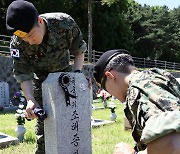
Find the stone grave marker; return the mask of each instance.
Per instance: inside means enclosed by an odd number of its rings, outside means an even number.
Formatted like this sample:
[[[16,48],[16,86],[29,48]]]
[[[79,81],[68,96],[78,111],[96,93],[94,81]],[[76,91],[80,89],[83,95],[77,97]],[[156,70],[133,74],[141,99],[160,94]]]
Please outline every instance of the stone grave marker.
[[[44,108],[47,113],[48,117],[44,120],[45,126],[45,148],[46,154],[92,154],[91,137],[91,120],[92,96],[92,91],[88,87],[88,83],[85,77],[82,73],[64,73],[60,72],[58,73],[50,73],[47,78],[42,85],[42,92]]]
[[[16,138],[6,134],[0,132],[0,149],[3,148],[8,147],[6,146],[13,145],[19,143],[18,138]]]
[[[7,82],[0,82],[0,105],[4,107],[9,107],[9,86]]]
[[[92,116],[91,121],[91,127],[93,128],[102,126],[110,124],[113,124],[114,122],[115,121],[106,120],[98,119],[94,119]]]

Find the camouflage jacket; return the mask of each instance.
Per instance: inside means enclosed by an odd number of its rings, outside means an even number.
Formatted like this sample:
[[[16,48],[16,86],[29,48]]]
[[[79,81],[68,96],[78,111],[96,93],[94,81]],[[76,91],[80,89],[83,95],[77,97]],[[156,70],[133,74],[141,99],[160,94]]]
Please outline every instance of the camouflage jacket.
[[[135,151],[143,150],[146,148],[146,144],[144,144],[141,140],[142,133],[147,121],[151,116],[166,112],[167,111],[180,111],[180,85],[174,77],[169,73],[163,70],[162,70],[154,68],[153,69],[145,70],[141,72],[138,71],[133,74],[130,80],[126,99],[124,112],[132,127],[133,131],[132,130],[132,135],[137,144],[135,148],[137,150]],[[153,129],[151,126],[150,130]]]
[[[19,51],[19,56],[13,56],[14,66],[14,72],[16,79],[20,82],[27,80],[33,79],[34,77],[33,73],[44,72],[46,73],[60,71],[66,68],[69,64],[70,58],[70,54],[75,56],[78,54],[86,51],[86,44],[82,38],[82,34],[78,26],[72,18],[72,17],[64,13],[48,13],[40,15],[44,20],[46,24],[47,30],[46,34],[43,39],[42,43],[38,45],[31,45],[17,37],[18,36],[13,36],[10,43],[10,48],[14,50],[14,49]]]

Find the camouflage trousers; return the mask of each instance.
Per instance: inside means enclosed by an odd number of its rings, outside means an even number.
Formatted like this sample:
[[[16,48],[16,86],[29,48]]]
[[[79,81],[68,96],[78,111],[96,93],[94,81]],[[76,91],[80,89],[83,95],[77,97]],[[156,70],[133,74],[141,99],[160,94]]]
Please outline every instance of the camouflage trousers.
[[[37,143],[36,146],[36,150],[35,154],[45,154],[45,149],[44,134],[44,122],[37,119],[37,121],[35,127],[35,131]],[[41,85],[43,81],[38,79],[36,80],[35,78],[34,83],[34,93],[35,99],[41,107],[42,108],[43,108],[42,95],[42,90]],[[41,76],[41,78],[45,79],[48,76]]]
[[[44,122],[37,119],[36,125],[35,127],[35,131],[37,143],[36,146],[36,150],[35,154],[45,154],[45,148],[44,131]],[[41,107],[42,108],[43,108],[42,95],[42,82],[47,78],[48,74],[49,73],[45,73],[37,74],[36,72],[36,74],[38,78],[33,80],[34,84],[34,95],[35,99]],[[61,71],[62,72],[70,72],[72,70],[71,67],[67,67],[67,68]]]

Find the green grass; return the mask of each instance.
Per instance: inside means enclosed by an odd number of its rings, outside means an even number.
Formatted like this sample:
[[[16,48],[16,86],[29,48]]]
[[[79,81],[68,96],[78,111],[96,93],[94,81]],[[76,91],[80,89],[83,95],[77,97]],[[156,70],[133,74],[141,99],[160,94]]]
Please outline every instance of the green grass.
[[[117,119],[118,120],[114,123],[109,125],[102,126],[97,128],[92,128],[92,153],[95,154],[112,154],[114,149],[115,144],[119,143],[120,142],[125,142],[130,144],[133,145],[133,140],[131,136],[131,132],[130,130],[126,131],[124,129],[124,122],[123,120],[124,116],[123,109],[123,105],[117,101],[115,102],[117,107],[116,109]],[[24,142],[14,146],[8,146],[10,147],[4,149],[0,149],[0,154],[32,154],[34,153],[36,144],[34,130],[35,120],[28,122],[26,122],[25,126],[27,130],[26,134],[25,135],[25,140]],[[14,112],[4,113],[5,112],[0,112],[0,132],[2,132],[10,135],[16,137],[15,131],[14,131],[16,127],[16,120],[14,116]],[[92,113],[93,118],[98,119],[110,120],[109,115],[110,117],[110,109],[102,109],[100,110],[93,110]],[[96,106],[97,107],[103,106],[103,103],[98,102],[93,104]]]
[[[25,140],[24,142],[14,146],[9,146],[8,148],[0,149],[0,154],[33,154],[35,150],[35,136],[34,131],[35,119],[34,121],[26,122],[25,125],[27,131],[25,135]],[[0,132],[2,132],[9,135],[16,137],[15,129],[17,126],[16,120],[14,114],[16,113],[14,112],[10,112],[4,113],[6,112],[0,112]]]

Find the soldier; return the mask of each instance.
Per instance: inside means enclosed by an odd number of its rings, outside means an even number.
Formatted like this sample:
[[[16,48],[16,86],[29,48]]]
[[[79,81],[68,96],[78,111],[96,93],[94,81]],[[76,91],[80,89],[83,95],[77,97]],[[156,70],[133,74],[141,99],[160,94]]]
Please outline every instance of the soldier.
[[[10,51],[13,58],[14,64],[14,69],[13,69],[15,77],[20,84],[25,96],[28,101],[26,111],[26,115],[28,119],[33,119],[37,118],[33,111],[34,108],[38,107],[42,108],[42,101],[41,86],[42,82],[47,78],[48,73],[55,72],[64,72],[71,71],[70,64],[70,54],[74,55],[74,66],[73,68],[74,72],[80,73],[81,71],[84,60],[84,53],[86,50],[86,44],[82,37],[82,34],[78,26],[71,16],[64,13],[47,13],[39,15],[37,10],[32,3],[26,1],[18,0],[12,2],[9,6],[7,10],[6,21],[6,26],[8,31],[13,35],[10,44]],[[37,146],[36,153],[41,154],[45,153],[44,141],[44,137],[43,122],[37,119],[36,131],[37,139]],[[34,82],[34,88],[32,87]]]
[[[124,111],[127,118],[132,128],[132,135],[136,143],[134,150],[130,146],[123,143],[117,144],[114,153],[119,154],[125,153],[126,154],[134,152],[142,153],[155,154],[169,154],[171,153],[176,154],[180,154],[180,85],[174,77],[169,73],[163,70],[157,68],[147,69],[149,70],[138,71],[134,64],[133,59],[126,50],[118,49],[120,50],[111,50],[104,53],[99,59],[96,64],[94,68],[94,75],[95,79],[100,86],[121,101],[125,103],[125,107]]]

